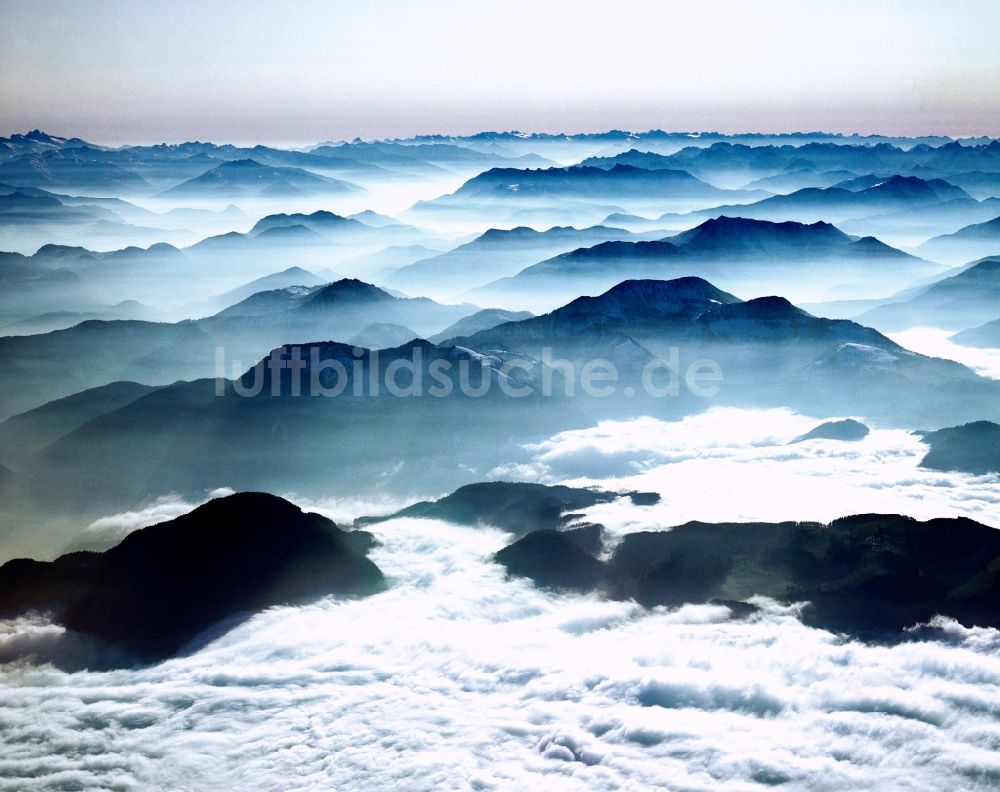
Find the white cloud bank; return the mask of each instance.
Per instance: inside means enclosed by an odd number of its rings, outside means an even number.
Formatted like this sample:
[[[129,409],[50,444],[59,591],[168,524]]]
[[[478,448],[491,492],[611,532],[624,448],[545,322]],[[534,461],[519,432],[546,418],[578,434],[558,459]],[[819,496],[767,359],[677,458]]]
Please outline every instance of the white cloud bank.
[[[637,509],[620,502],[594,507],[586,514],[616,532],[660,528],[690,521],[765,520],[830,520],[850,514],[877,512],[906,514],[922,519],[963,515],[1000,528],[1000,475],[979,476],[922,469],[917,465],[930,448],[907,431],[873,429],[866,439],[856,442],[813,440],[790,444],[825,419],[799,415],[785,409],[751,410],[718,407],[674,423],[646,417],[628,421],[605,421],[592,428],[564,432],[526,449],[531,461],[492,470],[493,478],[522,478],[616,489],[653,490],[663,495],[659,505]]]
[[[11,666],[0,672],[0,788],[239,789],[489,790],[758,789],[777,784],[801,790],[988,789],[1000,781],[1000,634],[950,626],[953,642],[916,642],[888,648],[849,642],[797,622],[794,609],[763,602],[764,612],[749,621],[728,621],[726,609],[708,606],[646,611],[633,604],[543,593],[521,580],[508,581],[488,557],[508,540],[503,534],[424,520],[396,520],[377,526],[384,544],[373,557],[394,582],[391,590],[362,601],[271,609],[196,652],[149,669],[67,674],[49,667]]]
[[[192,654],[148,669],[70,673],[18,661],[0,668],[0,789],[89,789],[508,790],[728,789],[856,790],[991,789],[1000,785],[1000,632],[944,624],[949,640],[871,647],[801,625],[794,608],[760,600],[764,611],[747,621],[730,621],[724,608],[694,605],[675,611],[538,591],[523,580],[508,580],[488,558],[511,537],[429,520],[395,520],[373,527],[383,542],[372,556],[393,582],[390,590],[365,600],[271,609]],[[820,421],[786,411],[713,410],[672,424],[646,418],[560,434],[530,448],[519,472],[552,480],[658,490],[664,501],[655,507],[632,507],[626,500],[589,510],[615,533],[691,520],[824,519],[861,511],[896,511],[923,517],[963,514],[1000,526],[999,479],[922,471],[916,466],[926,448],[911,434],[876,429],[862,443],[788,442]],[[0,624],[0,660],[33,649],[66,658],[87,649],[57,627],[25,619]],[[103,530],[127,531],[191,505],[166,498],[151,508],[100,523]],[[338,518],[396,507],[336,499],[302,504]]]
[[[908,330],[887,334],[891,339],[907,349],[926,355],[953,360],[971,368],[982,376],[994,379],[1000,379],[1000,349],[970,347],[954,343],[949,337],[955,332],[934,328],[913,328]]]

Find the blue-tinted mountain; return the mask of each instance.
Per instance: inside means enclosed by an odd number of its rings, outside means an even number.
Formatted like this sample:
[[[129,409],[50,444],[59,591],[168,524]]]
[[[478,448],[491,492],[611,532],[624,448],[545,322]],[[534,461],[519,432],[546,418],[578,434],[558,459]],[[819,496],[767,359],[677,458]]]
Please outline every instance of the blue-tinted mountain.
[[[15,415],[0,423],[0,460],[15,470],[34,454],[52,442],[73,431],[94,418],[118,409],[153,391],[154,387],[133,382],[121,381],[95,388],[87,389],[61,399],[49,402],[37,408]]]
[[[1000,215],[987,221],[970,225],[953,233],[937,237],[928,241],[918,249],[921,254],[939,260],[951,262],[964,261],[1000,253]]]
[[[688,523],[665,530],[630,533],[621,538],[606,561],[583,549],[570,532],[550,530],[530,533],[494,556],[513,575],[530,578],[538,585],[602,593],[614,599],[631,600],[647,607],[710,603],[726,605],[735,617],[754,610],[745,600],[760,595],[788,603],[809,602],[801,617],[808,625],[861,637],[895,640],[905,639],[905,630],[946,614],[968,627],[1000,625],[995,604],[1000,593],[1000,532],[966,518],[920,521],[894,514],[868,514],[841,518],[828,524],[805,522],[765,523]],[[644,703],[655,704],[658,700],[652,693]]]
[[[78,138],[67,138],[50,135],[38,129],[34,129],[29,132],[14,134],[9,137],[0,137],[0,155],[11,157],[26,153],[45,151],[77,146],[93,146]]]
[[[532,318],[533,314],[526,311],[509,311],[501,309],[483,309],[461,319],[446,328],[439,333],[430,337],[429,340],[435,343],[458,337],[469,336],[481,331],[490,329],[504,323]]]
[[[376,350],[400,347],[419,337],[419,334],[407,327],[398,324],[382,322],[375,322],[365,327],[356,334],[347,340],[348,343],[362,348]]]
[[[150,384],[165,384],[178,380],[213,376],[216,372],[216,348],[224,349],[230,362],[236,360],[248,365],[279,345],[318,338],[349,339],[375,320],[412,328],[414,335],[432,335],[478,309],[470,304],[445,305],[425,298],[399,298],[369,284],[351,278],[317,286],[297,286],[258,292],[210,317],[175,323],[136,321],[86,321],[68,329],[36,335],[0,338],[0,419],[76,392],[120,380],[133,380]]]
[[[401,289],[420,290],[428,288],[446,289],[454,293],[487,283],[498,278],[513,275],[529,265],[557,254],[605,241],[642,239],[642,237],[619,228],[601,226],[579,229],[571,227],[554,227],[541,232],[524,226],[511,229],[490,229],[473,240],[454,249],[416,262],[400,269],[385,277],[386,282]]]
[[[957,274],[931,284],[907,300],[881,305],[860,315],[859,320],[887,329],[903,329],[912,327],[931,326],[949,329],[959,329],[972,327],[994,319],[1000,309],[1000,258],[988,258],[975,263]]]
[[[578,367],[599,357],[613,361],[621,375],[637,380],[639,371],[655,357],[669,358],[674,348],[685,361],[712,360],[724,373],[724,381],[711,403],[762,406],[789,406],[810,414],[852,413],[895,424],[916,425],[934,415],[940,418],[960,412],[970,418],[1000,416],[1000,385],[956,363],[913,353],[871,328],[849,321],[816,317],[775,296],[742,301],[697,277],[664,281],[626,281],[597,297],[580,298],[557,310],[532,319],[507,323],[452,342],[486,353],[501,352],[566,359]],[[682,410],[695,409],[699,399],[686,400],[682,391],[669,405]],[[608,410],[622,406],[609,400]]]
[[[1000,317],[982,325],[965,330],[951,336],[951,340],[961,345],[984,348],[1000,349]]]
[[[321,285],[326,281],[310,271],[297,266],[293,266],[281,271],[255,279],[241,286],[215,296],[211,299],[211,303],[217,306],[216,311],[228,306],[234,305],[258,293],[295,286],[312,287]]]
[[[960,198],[972,201],[971,197],[962,189],[940,179],[925,180],[920,178],[896,175],[865,189],[849,189],[842,187],[818,188],[805,188],[786,195],[778,195],[749,204],[722,206],[694,214],[702,217],[723,215],[773,221],[791,220],[808,223],[822,221],[835,223],[851,219],[859,219],[933,205]],[[664,222],[676,222],[676,217],[663,217]]]
[[[511,350],[540,354],[539,345],[555,342],[593,346],[597,340],[604,338],[631,337],[643,331],[650,331],[656,334],[665,333],[673,326],[687,327],[691,321],[720,305],[741,302],[738,298],[722,291],[703,279],[691,277],[668,281],[656,280],[628,280],[596,297],[580,297],[564,306],[540,316],[501,324],[478,332],[458,342],[475,348],[486,349],[498,346]]]
[[[452,204],[463,200],[520,201],[537,197],[547,199],[563,197],[578,199],[616,200],[630,196],[639,196],[645,199],[656,198],[694,198],[703,199],[724,195],[725,191],[713,187],[683,171],[671,169],[650,170],[621,164],[608,169],[584,166],[530,170],[506,168],[492,169],[469,180],[457,191],[450,196],[435,200],[434,204]]]
[[[797,443],[815,439],[835,440],[846,442],[856,442],[864,439],[870,432],[869,428],[862,423],[853,419],[846,419],[838,421],[824,422],[791,442]]]
[[[360,192],[361,188],[348,182],[318,175],[299,168],[265,166],[252,159],[243,159],[225,162],[200,175],[162,192],[161,197],[178,198],[226,199],[236,197],[254,197],[271,199],[326,195],[342,195]]]
[[[86,146],[73,146],[27,153],[0,162],[0,182],[20,186],[53,188],[105,195],[118,192],[142,193],[150,191],[150,184],[139,175],[116,163],[102,151]]]
[[[609,242],[575,250],[526,268],[514,277],[499,280],[469,292],[479,302],[512,302],[530,295],[549,294],[562,299],[569,293],[602,291],[624,278],[668,278],[695,274],[743,291],[779,290],[790,285],[805,294],[822,294],[851,284],[874,295],[887,286],[941,273],[941,267],[885,245],[875,238],[853,238],[826,222],[807,224],[792,222],[777,223],[741,218],[722,217],[708,220],[689,231],[657,241]]]

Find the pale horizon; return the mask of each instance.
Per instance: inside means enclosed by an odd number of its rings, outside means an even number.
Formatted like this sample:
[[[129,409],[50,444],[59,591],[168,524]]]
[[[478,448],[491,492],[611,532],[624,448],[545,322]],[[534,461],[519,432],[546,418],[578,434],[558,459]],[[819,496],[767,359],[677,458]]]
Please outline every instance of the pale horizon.
[[[993,3],[979,0],[950,4],[884,2],[801,5],[783,0],[746,5],[719,0],[696,7],[639,1],[610,16],[602,4],[514,3],[496,9],[437,0],[419,5],[383,0],[360,6],[314,2],[245,9],[230,1],[206,7],[186,1],[155,10],[113,0],[69,5],[5,0],[0,22],[1,64],[6,78],[0,90],[0,128],[13,131],[37,129],[113,145],[204,140],[302,145],[323,140],[404,138],[426,133],[469,134],[484,130],[519,130],[558,133],[604,131],[614,128],[767,133],[819,129],[849,134],[994,136],[1000,133],[1000,95],[985,89],[1000,71],[1000,18]]]

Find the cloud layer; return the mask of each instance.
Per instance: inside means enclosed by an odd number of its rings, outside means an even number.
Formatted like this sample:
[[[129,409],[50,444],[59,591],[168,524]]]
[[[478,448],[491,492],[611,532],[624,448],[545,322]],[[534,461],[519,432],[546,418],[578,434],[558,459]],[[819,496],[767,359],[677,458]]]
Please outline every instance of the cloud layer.
[[[940,622],[937,641],[916,640],[893,647],[865,645],[801,625],[796,609],[760,599],[762,611],[747,621],[732,621],[726,608],[694,605],[673,611],[540,591],[522,580],[508,580],[489,557],[511,539],[496,530],[463,528],[431,520],[396,519],[374,527],[382,543],[372,556],[391,580],[391,589],[366,600],[272,609],[235,628],[192,655],[145,669],[72,673],[15,659],[31,651],[63,661],[86,662],[94,647],[42,619],[21,619],[0,624],[0,692],[0,789],[82,788],[399,789],[757,789],[782,784],[789,789],[989,789],[1000,782],[1000,632]],[[904,431],[875,429],[863,442],[792,441],[821,420],[781,410],[718,409],[674,423],[644,418],[560,434],[528,448],[519,464],[493,474],[659,491],[664,499],[654,507],[634,507],[626,499],[589,510],[614,533],[697,520],[825,519],[861,511],[896,511],[924,517],[964,514],[1000,526],[998,479],[919,470],[925,446]],[[146,509],[97,521],[91,533],[111,538],[194,506],[167,496]],[[337,498],[300,504],[342,520],[400,506]]]
[[[749,621],[729,621],[727,609],[709,606],[647,612],[634,605],[540,592],[521,580],[508,581],[488,557],[509,539],[501,533],[424,520],[396,520],[377,526],[384,543],[373,557],[395,585],[369,600],[272,609],[221,637],[196,654],[147,669],[67,674],[49,667],[7,666],[0,675],[0,787],[20,790],[52,787],[437,790],[442,789],[755,789],[784,782],[791,789],[987,789],[1000,780],[1000,662],[998,633],[946,625],[951,641],[909,643],[890,648],[867,646],[800,625],[795,610],[761,600],[764,611]]]
[[[663,496],[659,505],[637,510],[618,502],[592,508],[586,513],[615,532],[667,527],[688,521],[769,520],[829,520],[850,514],[876,512],[905,514],[922,519],[963,515],[1000,528],[1000,475],[975,476],[921,469],[918,465],[929,448],[908,431],[874,429],[860,442],[821,440],[790,443],[825,419],[803,416],[784,409],[749,410],[715,409],[673,423],[647,417],[626,421],[605,421],[592,428],[563,432],[526,449],[530,460],[492,470],[493,478],[517,478],[622,489],[656,490]]]

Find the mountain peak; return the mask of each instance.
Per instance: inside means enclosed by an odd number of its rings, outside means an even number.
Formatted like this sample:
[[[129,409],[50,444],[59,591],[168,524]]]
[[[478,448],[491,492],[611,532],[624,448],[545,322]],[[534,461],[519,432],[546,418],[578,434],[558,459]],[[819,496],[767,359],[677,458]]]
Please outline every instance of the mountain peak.
[[[722,291],[701,277],[689,276],[671,280],[636,279],[623,281],[597,297],[580,297],[552,314],[571,313],[599,314],[630,320],[638,320],[681,314],[700,313],[718,305],[726,305],[740,302],[739,298]]]
[[[768,323],[777,321],[808,318],[814,318],[811,314],[797,307],[784,297],[778,296],[764,296],[743,302],[726,305],[714,311],[712,315],[713,319],[720,318],[726,320],[748,320]]]
[[[339,302],[375,302],[394,301],[396,298],[379,288],[373,285],[354,278],[343,278],[320,288],[303,304],[302,308],[320,307]]]
[[[767,244],[783,244],[793,246],[828,242],[841,243],[849,242],[850,238],[830,223],[819,221],[809,224],[792,221],[776,222],[723,215],[717,218],[709,219],[692,229],[668,239],[674,243],[689,249],[729,247],[757,247]]]

